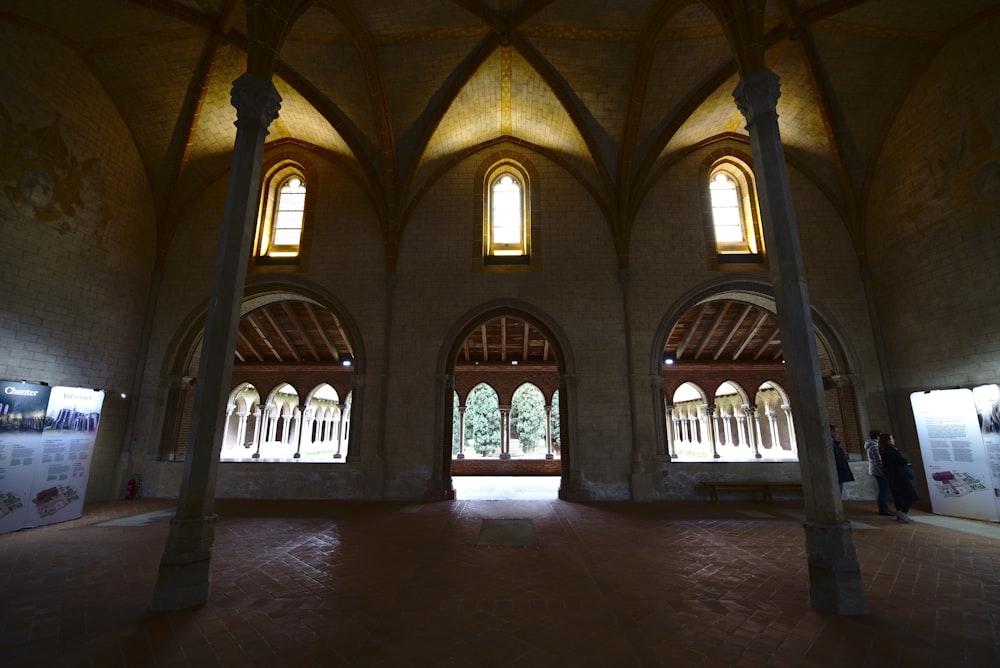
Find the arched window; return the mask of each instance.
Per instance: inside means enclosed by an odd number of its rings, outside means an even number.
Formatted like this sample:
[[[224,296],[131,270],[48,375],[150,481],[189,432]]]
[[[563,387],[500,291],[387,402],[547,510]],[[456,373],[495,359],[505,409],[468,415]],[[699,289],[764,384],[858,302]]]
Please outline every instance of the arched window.
[[[752,171],[746,163],[734,156],[726,155],[712,163],[708,173],[707,202],[708,221],[713,266],[737,264],[744,265],[763,265],[765,261],[764,245],[759,218],[755,186]]]
[[[487,262],[506,263],[520,263],[530,261],[530,186],[526,170],[514,161],[507,160],[498,163],[487,171],[484,187],[484,257]]]
[[[300,166],[294,163],[284,162],[271,169],[265,176],[263,184],[257,235],[255,242],[255,262],[260,265],[297,265],[301,256],[307,217],[307,181]]]

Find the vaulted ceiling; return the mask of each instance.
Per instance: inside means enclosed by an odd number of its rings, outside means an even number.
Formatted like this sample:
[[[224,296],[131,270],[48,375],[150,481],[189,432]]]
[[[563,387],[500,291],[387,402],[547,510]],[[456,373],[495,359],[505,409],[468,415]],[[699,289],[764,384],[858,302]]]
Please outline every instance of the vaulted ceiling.
[[[293,142],[339,161],[364,188],[381,219],[389,263],[408,215],[442,172],[475,149],[512,139],[554,159],[583,183],[606,215],[626,263],[631,222],[648,189],[670,164],[694,148],[727,137],[746,138],[745,124],[731,97],[739,75],[726,34],[706,1],[665,0],[315,0],[296,19],[278,56],[274,82],[283,99],[279,118],[271,125],[269,143]],[[172,241],[175,225],[197,196],[225,174],[235,135],[231,83],[247,69],[248,28],[243,0],[4,0],[0,5],[0,22],[41,43],[61,45],[80,59],[121,114],[145,166],[156,206],[161,259]],[[942,46],[972,27],[1000,14],[996,0],[772,0],[766,3],[766,65],[781,77],[780,125],[788,160],[830,197],[860,249],[866,195],[883,140],[910,90]]]

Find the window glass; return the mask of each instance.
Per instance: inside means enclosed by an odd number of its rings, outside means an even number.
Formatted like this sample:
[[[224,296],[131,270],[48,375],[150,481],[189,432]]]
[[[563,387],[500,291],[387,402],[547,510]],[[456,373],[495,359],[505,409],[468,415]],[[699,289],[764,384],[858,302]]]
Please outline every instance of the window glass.
[[[520,245],[522,236],[522,194],[520,184],[511,174],[504,174],[494,184],[493,189],[492,212],[493,240],[494,244],[503,244]]]
[[[726,172],[718,172],[711,181],[710,187],[713,216],[717,242],[724,243],[737,243],[745,241],[745,231],[740,208],[740,194],[736,183]]]
[[[298,254],[302,230],[306,189],[301,179],[296,176],[285,180],[279,189],[277,200],[276,214],[272,230],[272,237],[267,254],[271,257],[286,257],[293,256]]]

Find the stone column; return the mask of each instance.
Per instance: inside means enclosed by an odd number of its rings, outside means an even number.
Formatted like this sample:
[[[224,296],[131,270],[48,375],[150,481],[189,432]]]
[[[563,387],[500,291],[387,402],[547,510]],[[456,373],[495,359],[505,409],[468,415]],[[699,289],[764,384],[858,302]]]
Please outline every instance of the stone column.
[[[253,440],[253,444],[259,457],[259,450],[261,438],[261,432],[263,419],[263,415],[259,404],[254,410],[253,414],[255,419]]]
[[[177,610],[199,606],[207,602],[210,588],[210,565],[215,523],[214,502],[225,404],[228,398],[244,284],[255,225],[263,150],[268,127],[277,117],[281,99],[272,83],[247,72],[234,81],[231,99],[237,111],[236,133],[208,307],[193,408],[190,434],[176,514],[172,520],[150,606],[154,610]]]
[[[499,407],[500,417],[501,452],[499,456],[500,459],[511,459],[509,448],[509,440],[510,434],[509,430],[511,406],[508,405]]]
[[[790,442],[790,451],[793,453],[797,451],[797,444],[795,436],[793,416],[791,410],[791,406],[788,404],[782,404],[780,407],[785,415]]]
[[[675,406],[672,404],[665,404],[668,450],[668,454],[671,459],[677,459],[675,443],[677,430],[677,421],[674,415],[674,410]]]
[[[714,417],[716,406],[707,404],[702,407],[704,411],[705,417],[703,421],[705,428],[703,432],[703,438],[707,434],[711,448],[712,458],[720,458],[717,448],[717,436],[715,426],[715,421]]]
[[[236,446],[246,446],[246,427],[248,412],[242,410],[237,413],[238,421],[237,427]]]
[[[796,438],[800,451],[799,460],[805,494],[806,514],[805,529],[811,605],[821,611],[839,614],[867,614],[868,608],[849,523],[845,520],[829,444],[828,422],[816,347],[812,314],[776,108],[780,90],[778,76],[769,70],[761,69],[742,77],[733,94],[737,105],[747,121],[761,215],[771,268],[779,326],[781,333],[793,411],[796,416]]]
[[[546,446],[547,450],[545,459],[550,460],[554,459],[554,455],[552,449],[552,426],[551,415],[552,407],[551,403],[547,403],[544,408],[546,416]]]
[[[776,413],[773,411],[768,411],[766,415],[768,422],[768,428],[770,436],[770,450],[781,450],[780,434],[777,428],[777,424]]]
[[[756,406],[747,404],[743,406],[746,419],[746,424],[748,441],[753,451],[755,458],[762,458],[759,448],[760,440],[757,433],[757,421]]]
[[[306,422],[305,418],[306,412],[296,407],[295,410],[295,424],[293,432],[296,446],[296,451],[293,457],[297,459],[301,457],[301,447],[304,433],[305,433],[304,423]]]
[[[467,409],[467,405],[461,405],[458,407],[459,415],[459,451],[456,456],[457,459],[464,459],[465,457],[464,453],[465,427],[465,414]]]
[[[230,426],[231,418],[236,408],[235,404],[229,404],[226,408],[223,430],[223,433],[221,441],[221,448],[225,448],[228,437]]]
[[[342,403],[338,403],[339,413],[339,420],[335,423],[338,425],[336,437],[337,443],[337,449],[334,458],[338,459],[342,457],[341,452],[343,437],[343,431],[342,426],[345,420],[345,416],[346,404]],[[328,418],[331,426],[333,423],[332,417]]]

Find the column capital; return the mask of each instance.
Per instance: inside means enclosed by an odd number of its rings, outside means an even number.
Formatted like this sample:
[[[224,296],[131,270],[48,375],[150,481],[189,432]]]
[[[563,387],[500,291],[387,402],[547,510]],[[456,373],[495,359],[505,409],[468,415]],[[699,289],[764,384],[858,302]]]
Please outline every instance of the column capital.
[[[746,119],[748,131],[757,118],[771,114],[776,114],[776,107],[780,92],[779,76],[767,69],[762,69],[742,77],[734,90],[733,95],[737,106]]]
[[[238,119],[235,124],[239,127],[241,120],[253,120],[259,122],[262,127],[266,129],[277,117],[280,108],[281,98],[272,82],[247,72],[235,79],[231,93],[231,103],[236,108]]]

